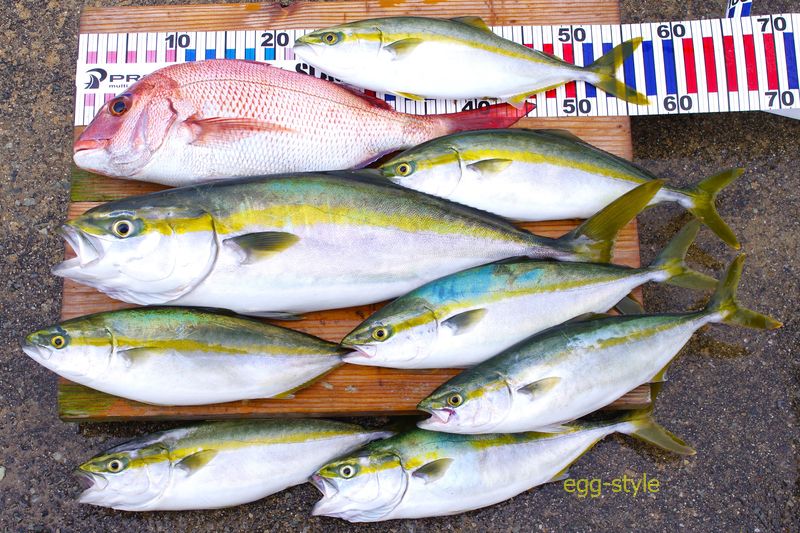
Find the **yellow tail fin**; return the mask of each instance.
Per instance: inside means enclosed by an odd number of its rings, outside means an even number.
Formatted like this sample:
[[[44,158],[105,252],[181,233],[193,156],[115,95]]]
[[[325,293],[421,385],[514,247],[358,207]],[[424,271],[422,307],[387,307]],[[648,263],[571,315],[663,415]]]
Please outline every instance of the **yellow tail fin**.
[[[642,42],[642,37],[637,37],[620,44],[588,66],[587,69],[597,75],[599,79],[592,83],[597,87],[607,93],[634,104],[639,105],[649,105],[649,101],[646,95],[638,92],[616,77],[616,72],[623,64],[626,58],[630,56]]]

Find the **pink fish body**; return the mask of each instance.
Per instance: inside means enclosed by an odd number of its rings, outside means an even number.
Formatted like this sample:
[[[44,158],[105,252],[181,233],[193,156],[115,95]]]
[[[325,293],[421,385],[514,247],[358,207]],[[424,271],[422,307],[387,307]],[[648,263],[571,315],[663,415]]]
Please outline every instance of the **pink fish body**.
[[[287,172],[344,169],[362,166],[389,152],[409,147],[439,136],[463,130],[510,126],[527,112],[504,104],[455,114],[418,116],[396,112],[382,100],[354,92],[345,87],[313,77],[253,62],[237,60],[214,60],[173,65],[159,70],[145,77],[105,104],[74,145],[74,161],[81,168],[109,176],[147,181],[177,186],[219,179]]]

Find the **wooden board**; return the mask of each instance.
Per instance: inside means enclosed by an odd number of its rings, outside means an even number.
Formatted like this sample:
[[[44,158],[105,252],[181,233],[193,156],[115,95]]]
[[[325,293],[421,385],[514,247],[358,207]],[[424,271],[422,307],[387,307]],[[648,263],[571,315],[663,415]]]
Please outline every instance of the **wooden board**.
[[[441,2],[437,0],[411,1],[384,0],[380,2],[298,2],[285,9],[275,4],[244,4],[102,8],[86,8],[81,16],[80,32],[180,31],[261,28],[285,29],[319,27],[365,18],[409,14],[438,17],[479,15],[491,25],[510,24],[540,24],[619,23],[619,9],[616,0],[574,1],[535,0],[490,2],[467,0]],[[62,419],[76,421],[107,421],[125,419],[200,419],[234,417],[365,415],[412,414],[418,401],[459,371],[451,369],[412,371],[343,365],[289,400],[255,400],[205,406],[181,407],[158,407],[118,398],[63,380],[59,381],[59,411]],[[600,117],[596,118],[522,119],[517,127],[566,128],[594,145],[629,159],[633,155],[628,117]],[[162,186],[95,176],[74,168],[68,218],[73,218],[100,202],[160,190]],[[303,320],[281,324],[336,342],[382,304],[368,306],[307,314]],[[63,296],[62,319],[132,306],[109,298],[90,288],[65,279]],[[614,252],[614,262],[631,266],[639,266],[638,234],[635,221],[622,231]],[[548,236],[561,235],[576,225],[578,221],[558,221],[521,225],[535,233]],[[650,403],[650,388],[643,385],[616,402],[610,408],[636,408]]]

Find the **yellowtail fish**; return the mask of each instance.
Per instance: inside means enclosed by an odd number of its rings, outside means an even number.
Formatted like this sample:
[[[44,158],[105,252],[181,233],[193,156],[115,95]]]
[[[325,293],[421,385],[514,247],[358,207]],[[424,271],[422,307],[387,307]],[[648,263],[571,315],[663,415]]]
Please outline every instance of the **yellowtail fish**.
[[[671,452],[683,455],[696,453],[681,440],[656,423],[647,410],[626,412],[606,421],[576,422],[564,427],[557,433],[537,433],[533,432],[510,434],[460,435],[417,430],[372,443],[357,451],[323,466],[310,480],[324,496],[314,507],[313,514],[337,517],[352,522],[373,522],[405,518],[416,518],[451,515],[496,504],[541,484],[564,479],[570,466],[600,440],[613,433],[627,434]]]
[[[65,225],[62,232],[78,256],[53,267],[53,273],[97,288],[115,298],[142,305],[161,304],[225,308],[245,314],[269,316],[366,304],[397,297],[429,281],[463,269],[509,257],[523,256],[571,261],[609,262],[616,233],[656,194],[661,182],[649,182],[620,198],[573,231],[558,239],[535,236],[510,224],[505,219],[398,186],[382,178],[353,173],[307,173],[218,182],[123,199],[95,207]]]
[[[36,361],[65,378],[107,393],[146,403],[164,405],[198,405],[249,399],[285,396],[301,388],[342,363],[342,357],[349,351],[314,336],[248,319],[179,308],[144,308],[101,313],[72,319],[27,335],[22,345],[24,352]]]
[[[416,99],[428,98],[463,99],[493,97],[518,105],[533,94],[557,87],[571,81],[584,81],[633,104],[646,105],[648,98],[618,79],[615,73],[642,42],[642,38],[634,38],[619,45],[587,67],[573,65],[551,55],[531,49],[503,38],[491,31],[483,20],[477,17],[460,17],[453,19],[440,19],[417,17],[394,17],[357,21],[323,29],[298,38],[294,46],[294,53],[305,61],[346,82],[360,87]]]
[[[663,282],[699,289],[712,289],[717,284],[714,279],[689,269],[684,262],[686,252],[698,231],[699,223],[693,221],[681,231],[649,267],[635,268],[606,264],[541,261],[519,258],[476,267],[432,281],[388,304],[369,317],[342,340],[342,345],[359,351],[344,356],[346,362],[365,365],[401,368],[440,368],[465,367],[478,364],[536,333],[588,313],[603,313],[623,300],[625,305],[632,304],[625,296],[636,287],[650,281]]]
[[[306,481],[320,466],[373,440],[391,436],[391,432],[368,430],[356,425],[323,420],[242,420],[206,423],[156,433],[124,443],[96,456],[79,467],[76,473],[85,490],[78,502],[128,511],[212,509],[248,503]]]
[[[592,146],[567,131],[556,130],[503,129],[464,132],[440,137],[398,154],[380,166],[383,175],[398,184],[516,220],[533,221],[586,218],[617,197],[656,176],[626,160]],[[743,169],[728,169],[704,180],[694,187],[686,190],[664,185],[652,200],[650,205],[666,202],[675,202],[693,214],[732,247],[739,248],[739,243],[733,232],[719,215],[714,202],[719,191],[742,174]]]
[[[732,263],[707,306],[698,312],[601,318],[552,328],[519,344],[446,382],[418,404],[418,409],[431,413],[432,417],[419,423],[420,427],[433,430],[468,434],[558,429],[558,425],[585,415],[611,403],[642,383],[664,381],[667,367],[697,329],[709,323],[723,323],[759,329],[772,329],[782,326],[778,321],[740,306],[736,299],[736,289],[740,279],[744,258],[742,254]]]
[[[154,182],[172,186],[192,184],[211,180],[286,172],[334,170],[362,166],[387,153],[411,146],[440,135],[468,129],[511,126],[530,109],[517,110],[507,104],[446,115],[418,116],[397,112],[383,100],[365,95],[328,81],[250,61],[234,60],[212,60],[171,65],[148,75],[103,105],[96,116],[74,144],[74,161],[78,167],[108,176]]]

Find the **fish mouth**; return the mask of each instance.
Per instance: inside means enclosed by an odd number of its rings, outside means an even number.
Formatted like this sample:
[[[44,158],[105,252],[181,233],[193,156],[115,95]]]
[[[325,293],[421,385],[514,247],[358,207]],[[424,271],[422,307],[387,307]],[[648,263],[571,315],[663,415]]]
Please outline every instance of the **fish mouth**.
[[[75,258],[68,259],[53,267],[51,271],[54,275],[63,276],[70,272],[79,268],[86,267],[99,261],[102,257],[97,247],[91,238],[79,229],[68,223],[64,225],[59,229],[62,236],[76,254]]]
[[[316,56],[317,54],[316,47],[309,42],[305,40],[306,36],[302,36],[296,40],[293,47],[293,51],[297,56],[299,50],[299,55],[306,53],[309,55]]]
[[[92,150],[103,150],[108,145],[109,139],[88,139],[80,138],[73,144],[73,153],[77,154],[81,152]]]
[[[421,428],[441,426],[448,423],[451,417],[455,416],[455,410],[447,407],[439,408],[434,408],[418,406],[417,408],[432,415],[430,418],[421,421],[417,423],[417,426]]]
[[[355,350],[355,351],[343,356],[343,361],[350,363],[358,363],[358,361],[365,358],[368,359],[374,359],[377,355],[377,346],[367,345],[357,345],[349,343],[344,340],[339,344],[344,347]]]
[[[329,498],[333,496],[338,493],[338,489],[331,482],[327,480],[323,477],[318,474],[314,474],[309,478],[309,482],[322,493],[323,498]]]
[[[103,477],[79,469],[73,472],[82,492],[78,495],[78,503],[94,503],[92,496],[95,493],[103,490],[108,486],[108,481]]]
[[[52,352],[44,347],[34,342],[30,338],[26,338],[21,341],[21,348],[24,353],[36,361],[43,360],[48,360],[52,356]]]

